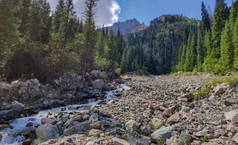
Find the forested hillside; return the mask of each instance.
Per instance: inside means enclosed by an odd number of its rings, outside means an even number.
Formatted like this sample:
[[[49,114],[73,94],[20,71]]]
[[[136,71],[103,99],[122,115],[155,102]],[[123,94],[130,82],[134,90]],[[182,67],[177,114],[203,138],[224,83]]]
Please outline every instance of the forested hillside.
[[[191,32],[195,31],[198,27],[199,21],[187,18],[188,17],[173,15],[164,15],[152,21],[149,27],[141,32],[137,33],[130,34],[128,37],[128,49],[124,51],[123,59],[121,65],[121,71],[124,72],[131,71],[146,72],[154,74],[159,74],[171,72],[171,68],[174,61],[174,57],[179,47],[183,41],[183,34],[185,30],[189,30]]]
[[[134,71],[141,72],[146,72],[154,74],[161,74],[173,71],[195,71],[193,72],[202,71],[224,74],[231,71],[237,70],[238,54],[238,12],[238,2],[233,2],[231,7],[227,6],[224,0],[217,0],[213,17],[211,15],[203,2],[201,6],[201,10],[202,20],[200,21],[191,19],[181,16],[161,16],[160,18],[153,20],[147,29],[137,34],[131,34],[128,39],[128,48],[124,53],[121,68],[122,72]]]
[[[35,77],[43,81],[46,81],[66,73],[85,73],[95,69],[110,71],[114,70],[118,67],[125,44],[124,40],[118,31],[115,36],[111,29],[107,33],[102,29],[96,29],[93,10],[96,5],[95,0],[86,0],[86,10],[84,14],[84,22],[80,21],[83,19],[77,17],[74,9],[73,0],[59,0],[56,10],[52,13],[49,3],[45,0],[0,0],[0,70],[1,78],[11,80],[21,78],[30,78]]]

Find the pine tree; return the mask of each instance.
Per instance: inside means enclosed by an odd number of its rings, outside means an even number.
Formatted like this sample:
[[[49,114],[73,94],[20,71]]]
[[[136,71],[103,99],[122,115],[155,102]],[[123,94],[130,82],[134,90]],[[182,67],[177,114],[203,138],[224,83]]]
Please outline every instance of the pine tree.
[[[17,42],[18,38],[19,35],[17,22],[18,22],[17,18],[15,17],[16,9],[16,3],[12,0],[11,1],[7,0],[1,0],[0,3],[0,56],[1,54],[1,52],[5,51],[8,48],[12,45],[13,45]],[[2,57],[0,58],[1,59]]]
[[[233,2],[231,7],[230,10],[229,22],[232,30],[234,30],[235,26],[236,19],[238,15],[238,1],[234,2]]]
[[[61,26],[64,21],[64,17],[65,7],[66,7],[64,1],[65,0],[59,0],[57,5],[56,8],[55,12],[53,16],[53,26],[52,24],[53,28],[53,32],[55,33],[59,33],[60,29]]]
[[[238,18],[237,18],[235,23],[234,34],[233,40],[234,48],[234,64],[233,65],[236,70],[238,70]]]
[[[127,53],[127,49],[124,49],[121,61],[120,65],[121,64],[120,66],[121,72],[122,73],[128,72],[128,60]]]
[[[112,29],[110,31],[108,45],[109,51],[108,55],[108,59],[110,62],[110,71],[114,71],[116,66],[117,57],[116,42],[116,41],[114,37],[114,33]]]
[[[204,58],[204,52],[201,40],[202,38],[201,39],[201,34],[200,30],[197,34],[197,45],[196,49],[197,55],[197,63],[196,61],[197,66],[197,70],[200,71],[202,70],[202,65]]]
[[[210,31],[206,31],[205,34],[203,43],[204,43],[203,47],[204,45],[204,52],[205,54],[203,55],[208,56],[212,55],[211,54],[211,32]]]
[[[21,23],[20,21],[19,31],[22,37],[25,36],[27,36],[29,32],[29,28],[28,30],[30,23],[31,19],[30,14],[30,9],[32,2],[32,0],[23,0],[20,8],[20,19]]]
[[[88,72],[90,72],[93,68],[94,55],[95,45],[95,25],[93,15],[94,17],[94,11],[93,13],[94,8],[96,5],[96,1],[94,0],[86,0],[85,5],[86,3],[86,7],[85,16],[86,20],[84,28],[84,36],[85,38],[83,51],[82,49],[81,54],[81,67],[83,75],[84,75]]]
[[[228,71],[232,69],[233,59],[234,49],[232,39],[232,34],[229,22],[226,22],[225,28],[222,33],[221,40],[221,56],[220,61],[222,65],[222,68],[225,70],[223,71]]]
[[[225,25],[226,18],[225,13],[225,6],[223,1],[222,0],[218,0],[220,1],[217,1],[217,3],[214,14],[212,30],[212,49],[211,54],[213,58],[218,58],[219,60],[220,54],[220,47],[221,33]]]
[[[97,41],[96,45],[97,51],[98,51],[100,56],[105,56],[104,53],[105,40],[104,36],[103,32],[104,34],[103,29],[102,29],[98,31],[100,32],[97,33]]]
[[[201,27],[204,32],[206,31],[210,31],[211,29],[211,21],[209,15],[209,14],[204,3],[205,2],[202,2],[201,9],[202,14],[200,15],[202,15],[202,19],[201,23],[202,27]]]

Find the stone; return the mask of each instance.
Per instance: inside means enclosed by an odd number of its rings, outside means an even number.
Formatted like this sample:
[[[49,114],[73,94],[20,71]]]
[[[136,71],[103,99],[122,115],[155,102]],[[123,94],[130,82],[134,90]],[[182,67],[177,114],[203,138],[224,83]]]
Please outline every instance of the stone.
[[[171,136],[173,129],[173,128],[169,126],[170,127],[162,127],[151,134],[151,139],[156,142],[161,141],[166,141],[167,138],[168,140]]]
[[[83,121],[85,122],[74,122],[72,126],[66,129],[65,129],[63,134],[66,136],[68,136],[74,134],[86,133],[90,128],[90,123],[87,121]]]
[[[90,124],[90,128],[93,129],[101,129],[101,122],[99,121],[97,122],[93,122],[95,123]]]
[[[26,127],[32,127],[34,125],[32,124],[34,123],[30,122],[26,124]]]
[[[17,101],[14,101],[11,106],[11,109],[14,110],[21,110],[25,108],[25,106],[21,103]]]
[[[187,145],[191,144],[192,140],[192,138],[189,134],[183,133],[182,132],[178,140],[178,145]]]
[[[31,132],[32,133],[31,129],[27,129],[29,128],[23,130],[23,132],[22,130],[20,134],[23,136],[27,137],[30,136]]]
[[[6,128],[9,128],[9,125],[5,124],[0,124],[0,130],[2,130]]]
[[[127,139],[130,144],[131,145],[149,145],[149,143],[145,140],[141,138],[134,137],[130,135],[127,135]]]
[[[127,130],[132,131],[134,131],[138,129],[139,125],[139,123],[137,123],[137,122],[133,120],[129,120],[125,125]]]
[[[185,94],[181,96],[177,99],[183,102],[191,102],[193,99],[193,94]]]
[[[36,138],[37,136],[36,140],[33,141],[33,144],[38,144],[49,140],[52,139],[58,138],[60,136],[59,131],[57,127],[57,126],[50,124],[46,124],[39,126],[36,130]]]
[[[178,112],[174,114],[168,118],[168,124],[171,124],[169,125],[179,122],[180,118],[180,116],[179,112]]]
[[[209,132],[207,131],[209,130],[202,130],[198,132],[197,131],[196,136],[201,137],[207,136]]]
[[[214,89],[214,95],[220,95],[224,93],[229,86],[228,85],[223,83],[224,84],[221,84],[217,85]]]
[[[57,121],[53,119],[47,118],[43,118],[42,120],[41,118],[41,123],[44,124],[50,124],[55,125]]]
[[[98,116],[99,118],[98,114],[95,114],[95,113],[91,115],[89,119],[89,122],[92,123],[97,122],[99,120]]]
[[[29,139],[25,140],[22,144],[23,145],[31,145],[32,141],[31,139]]]
[[[92,82],[92,84],[94,89],[101,90],[104,88],[104,81],[102,79],[98,79]]]
[[[157,129],[160,128],[163,124],[163,120],[158,118],[154,118],[151,120],[152,126],[150,126]]]
[[[235,110],[234,110],[224,113],[225,118],[227,121],[231,121],[233,125],[234,124],[238,122],[238,109],[237,109]]]
[[[236,142],[238,145],[238,133],[237,133],[232,137],[232,141]]]
[[[112,137],[113,145],[130,145],[130,143],[125,140],[118,138],[114,137],[113,139]]]
[[[88,136],[90,136],[99,137],[102,132],[101,130],[95,129],[91,129],[88,134]]]
[[[181,111],[183,113],[189,113],[190,112],[190,108],[186,106],[182,106]]]

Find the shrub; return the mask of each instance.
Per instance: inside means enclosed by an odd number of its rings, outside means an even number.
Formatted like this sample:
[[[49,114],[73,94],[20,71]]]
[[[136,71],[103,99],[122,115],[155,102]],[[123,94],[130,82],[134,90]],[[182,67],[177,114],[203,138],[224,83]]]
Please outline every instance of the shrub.
[[[208,142],[208,137],[206,136],[205,135],[202,139],[203,142]]]

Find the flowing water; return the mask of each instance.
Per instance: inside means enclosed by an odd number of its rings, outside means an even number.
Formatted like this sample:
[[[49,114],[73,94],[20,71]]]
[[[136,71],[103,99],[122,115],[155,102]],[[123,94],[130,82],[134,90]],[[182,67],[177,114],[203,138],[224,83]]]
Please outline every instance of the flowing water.
[[[118,91],[120,92],[125,90],[126,91],[130,89],[130,88],[127,83],[120,85],[120,88],[110,91],[106,92],[106,98],[103,100],[89,99],[89,102],[86,104],[69,105],[67,106],[55,108],[47,110],[40,111],[39,113],[33,116],[21,118],[16,119],[12,121],[11,122],[10,124],[12,128],[7,128],[3,130],[0,131],[0,135],[2,135],[2,138],[0,142],[0,145],[21,145],[25,139],[25,137],[20,135],[19,135],[23,130],[28,128],[33,129],[40,125],[41,124],[41,120],[42,118],[46,118],[49,112],[55,111],[59,111],[62,109],[64,109],[64,111],[69,111],[67,112],[78,110],[78,108],[83,107],[91,106],[95,104],[97,104],[101,102],[106,101],[106,102],[115,97],[115,95]],[[26,127],[28,123],[32,123],[34,125],[30,127]]]

